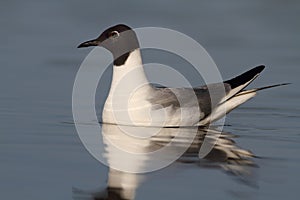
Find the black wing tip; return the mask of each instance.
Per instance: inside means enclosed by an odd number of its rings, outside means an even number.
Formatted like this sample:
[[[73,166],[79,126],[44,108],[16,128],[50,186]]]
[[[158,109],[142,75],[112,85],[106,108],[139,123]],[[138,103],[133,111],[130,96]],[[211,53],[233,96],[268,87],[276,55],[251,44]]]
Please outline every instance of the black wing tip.
[[[258,88],[255,89],[255,91],[257,91],[271,88],[283,86],[293,84],[291,83],[281,83],[279,84],[271,85]]]
[[[293,83],[280,83],[282,84],[277,84],[280,86],[289,85]]]
[[[224,82],[229,84],[231,84],[230,85],[232,89],[242,85],[248,82],[252,79],[253,79],[265,69],[265,67],[264,65],[260,65],[258,66],[253,68],[236,77],[226,81]]]
[[[251,70],[257,71],[257,73],[263,72],[262,71],[265,69],[265,65],[260,65],[256,67]]]

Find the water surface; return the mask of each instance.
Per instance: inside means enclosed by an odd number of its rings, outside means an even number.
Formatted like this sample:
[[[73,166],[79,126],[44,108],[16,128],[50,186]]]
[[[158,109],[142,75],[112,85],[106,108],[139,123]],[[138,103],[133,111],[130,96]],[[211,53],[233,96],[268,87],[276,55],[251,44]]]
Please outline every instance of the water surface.
[[[251,1],[247,2],[225,1],[212,2],[184,1],[180,2],[168,1],[135,1],[83,2],[78,0],[72,1],[20,1],[14,0],[0,2],[1,45],[0,50],[1,55],[0,134],[0,160],[1,199],[73,199],[72,188],[78,188],[83,191],[97,191],[107,188],[108,168],[97,161],[86,151],[79,138],[72,122],[71,98],[74,79],[79,66],[89,51],[75,49],[79,43],[96,36],[107,27],[122,22],[134,27],[149,26],[157,26],[175,29],[189,35],[202,44],[214,59],[225,80],[259,64],[264,63],[267,67],[263,74],[252,85],[253,87],[281,82],[292,82],[290,86],[263,91],[255,98],[230,114],[226,120],[225,131],[238,137],[232,138],[240,148],[252,151],[258,158],[252,158],[257,167],[252,177],[255,181],[255,186],[244,184],[218,167],[200,167],[193,163],[189,164],[178,163],[159,171],[148,174],[146,179],[136,189],[136,199],[294,199],[300,194],[298,189],[300,160],[299,119],[300,115],[299,104],[300,27],[298,22],[300,10],[300,3],[296,1]],[[179,68],[182,63],[163,54],[144,54],[145,62],[157,61]],[[109,77],[98,85],[100,90],[97,95],[100,111],[109,86]]]

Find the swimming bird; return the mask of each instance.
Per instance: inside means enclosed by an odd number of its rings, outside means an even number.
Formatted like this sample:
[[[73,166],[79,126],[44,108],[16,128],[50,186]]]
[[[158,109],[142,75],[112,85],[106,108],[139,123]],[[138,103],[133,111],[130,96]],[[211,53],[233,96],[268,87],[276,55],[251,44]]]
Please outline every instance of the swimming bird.
[[[210,84],[193,88],[177,88],[157,87],[149,82],[144,71],[139,43],[137,36],[133,29],[128,26],[123,24],[119,24],[106,29],[98,38],[81,43],[78,48],[97,46],[105,48],[113,54],[113,75],[110,90],[103,109],[102,118],[102,123],[119,124],[124,125],[169,127],[188,126],[201,126],[207,125],[221,118],[237,107],[255,96],[257,91],[286,84],[280,84],[247,90],[243,90],[265,69],[264,65],[258,66],[232,79],[219,83]]]

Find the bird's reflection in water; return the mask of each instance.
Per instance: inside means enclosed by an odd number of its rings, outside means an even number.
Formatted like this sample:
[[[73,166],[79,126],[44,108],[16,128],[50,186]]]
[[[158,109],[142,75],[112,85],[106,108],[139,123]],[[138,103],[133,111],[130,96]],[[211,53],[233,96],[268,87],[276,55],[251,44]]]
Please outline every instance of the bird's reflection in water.
[[[187,169],[191,165],[203,168],[216,168],[233,175],[236,179],[248,184],[248,178],[251,179],[252,173],[256,166],[253,160],[255,156],[249,151],[237,146],[233,139],[236,136],[230,133],[218,131],[218,128],[206,127],[165,128],[161,128],[133,127],[102,124],[102,136],[106,151],[103,156],[105,157],[109,166],[108,180],[105,187],[96,191],[89,191],[73,188],[73,199],[89,199],[100,200],[104,199],[113,200],[126,200],[135,199],[136,191],[141,183],[147,180],[143,174],[145,172],[153,171],[173,161],[173,165],[186,165]],[[204,144],[212,149],[203,158],[199,158],[199,151]],[[161,149],[167,149],[164,153]]]

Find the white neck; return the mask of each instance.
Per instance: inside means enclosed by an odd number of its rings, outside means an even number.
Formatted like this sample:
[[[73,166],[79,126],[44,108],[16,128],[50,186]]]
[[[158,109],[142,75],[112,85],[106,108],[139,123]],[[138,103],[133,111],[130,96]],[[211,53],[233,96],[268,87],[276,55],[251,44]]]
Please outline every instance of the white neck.
[[[136,49],[130,53],[129,56],[124,64],[125,65],[117,66],[113,66],[113,74],[111,86],[110,91],[110,93],[113,93],[117,89],[116,95],[127,94],[137,87],[139,87],[146,84],[149,84],[143,68],[142,60],[141,56],[140,49]],[[119,91],[119,88],[123,88],[121,89]]]
[[[124,64],[120,66],[113,66],[113,74],[111,86],[109,93],[104,106],[102,117],[103,122],[121,124],[126,124],[137,125],[141,119],[142,120],[151,121],[149,113],[152,106],[148,101],[149,96],[154,92],[154,89],[148,81],[143,68],[141,54],[139,48],[129,54],[129,56]]]

